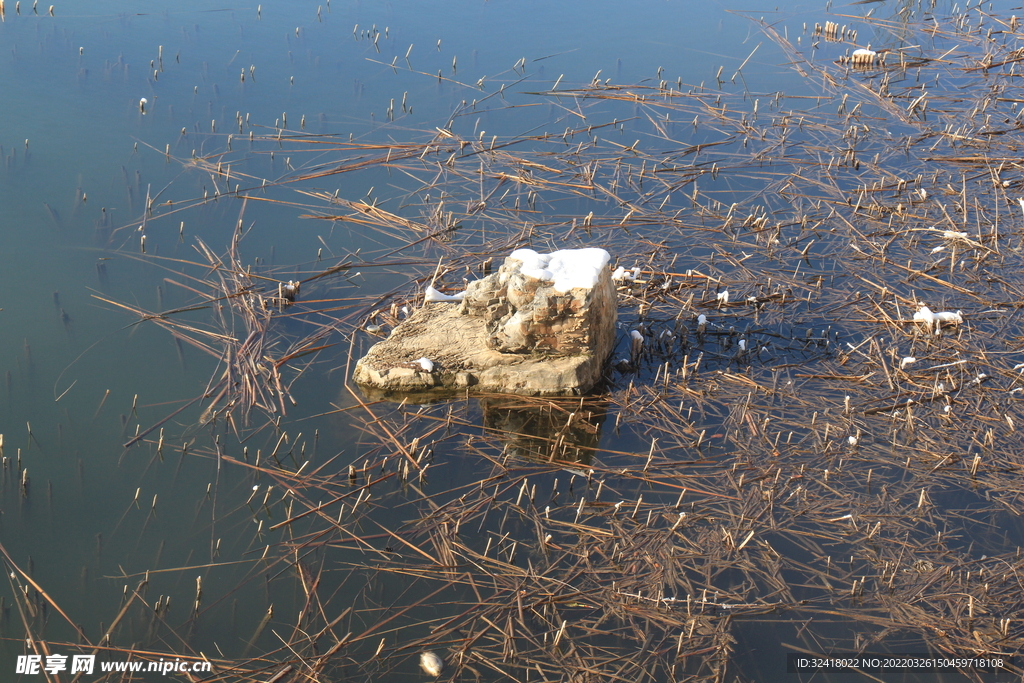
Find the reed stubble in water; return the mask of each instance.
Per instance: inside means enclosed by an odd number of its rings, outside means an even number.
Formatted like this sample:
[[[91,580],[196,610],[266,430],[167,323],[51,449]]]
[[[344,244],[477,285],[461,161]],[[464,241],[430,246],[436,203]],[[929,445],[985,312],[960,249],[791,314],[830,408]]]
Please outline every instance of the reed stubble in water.
[[[736,80],[774,44],[806,78],[810,98],[688,85],[666,73],[643,85],[563,82],[528,96],[580,107],[528,133],[474,129],[481,103],[461,105],[437,130],[376,143],[293,136],[283,130],[253,137],[254,148],[281,151],[296,171],[268,189],[299,202],[308,219],[372,235],[388,246],[372,257],[352,254],[301,268],[261,270],[247,263],[241,233],[224,252],[200,243],[201,258],[187,265],[204,293],[180,311],[148,311],[121,305],[224,363],[199,399],[202,421],[263,442],[267,458],[238,458],[226,449],[199,446],[192,453],[275,482],[242,509],[260,562],[295,579],[305,607],[286,637],[290,660],[270,676],[298,667],[326,680],[332,667],[362,674],[411,668],[420,649],[445,647],[452,676],[570,678],[589,671],[617,677],[722,681],[753,668],[737,644],[758,623],[792,651],[861,650],[899,631],[918,648],[946,654],[1010,652],[1024,644],[1024,607],[1017,577],[1024,567],[1011,521],[1019,512],[1021,359],[1014,340],[1023,217],[1016,199],[1015,29],[1010,21],[975,8],[938,23],[914,13],[908,25],[925,48],[886,47],[886,59],[850,65],[840,58],[857,48],[857,28],[829,27],[813,60],[774,26],[760,25],[769,42],[744,55]],[[353,393],[335,408],[361,442],[338,445],[331,468],[307,460],[281,419],[292,406],[290,386],[341,333],[342,366],[357,352],[362,328],[387,333],[420,300],[426,283],[451,292],[483,273],[481,261],[536,245],[606,247],[618,257],[623,336],[603,394],[571,400],[501,400],[386,403]],[[322,185],[384,170],[412,179],[399,198],[345,198]],[[366,292],[349,277],[356,269],[405,273],[404,285]],[[935,328],[914,322],[921,308],[962,312],[962,324]],[[218,182],[230,160],[219,154],[189,162]],[[163,422],[139,432],[129,445],[159,450]],[[318,332],[295,339],[281,322],[317,320]],[[223,302],[203,328],[182,314]],[[292,281],[304,283],[294,302],[277,293]],[[231,174],[244,173],[244,151],[235,149]],[[862,20],[859,29],[886,27],[882,20]],[[249,188],[262,188],[262,178],[242,175]],[[337,163],[321,164],[326,141]],[[842,627],[819,626],[824,614]],[[252,659],[232,664],[252,673]]]

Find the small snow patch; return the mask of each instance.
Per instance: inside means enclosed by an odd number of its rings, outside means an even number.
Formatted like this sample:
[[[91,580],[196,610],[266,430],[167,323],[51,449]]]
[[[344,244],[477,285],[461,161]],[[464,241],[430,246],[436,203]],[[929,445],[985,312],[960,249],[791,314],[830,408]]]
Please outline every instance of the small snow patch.
[[[440,302],[454,302],[461,301],[464,299],[466,292],[464,291],[451,295],[445,294],[431,286],[426,286],[424,299],[425,303]]]

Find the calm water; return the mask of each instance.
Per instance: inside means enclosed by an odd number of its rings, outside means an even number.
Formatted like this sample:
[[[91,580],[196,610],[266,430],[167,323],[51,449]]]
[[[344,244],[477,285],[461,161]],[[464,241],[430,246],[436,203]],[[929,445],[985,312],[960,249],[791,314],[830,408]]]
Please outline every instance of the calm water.
[[[134,325],[135,317],[110,301],[158,312],[194,301],[174,259],[198,260],[197,237],[221,254],[228,246],[242,204],[228,197],[146,222],[146,259],[141,259],[140,230],[147,193],[157,203],[190,201],[216,191],[209,175],[186,164],[193,155],[218,154],[252,177],[276,180],[295,167],[287,154],[247,142],[249,129],[265,134],[283,125],[368,142],[385,142],[401,131],[413,140],[445,124],[459,104],[506,87],[511,104],[536,102],[523,92],[590,82],[597,74],[621,83],[680,78],[686,83],[712,82],[720,66],[727,79],[759,43],[735,87],[800,94],[807,86],[785,67],[786,59],[746,16],[784,19],[789,26],[825,20],[818,3],[694,2],[357,2],[295,2],[221,8],[205,2],[100,2],[55,4],[54,15],[9,3],[0,31],[0,227],[4,236],[0,344],[6,381],[0,430],[7,462],[0,501],[0,539],[11,559],[31,575],[95,643],[145,572],[150,571],[148,597],[172,595],[176,624],[187,623],[197,576],[203,576],[203,604],[215,606],[190,631],[194,650],[240,657],[270,602],[283,614],[293,613],[304,599],[292,580],[263,574],[244,562],[280,537],[254,534],[252,516],[242,513],[255,481],[243,467],[218,466],[216,459],[197,455],[214,448],[208,431],[196,428],[200,409],[189,409],[167,424],[164,452],[122,445],[203,391],[218,362],[153,325]],[[318,252],[384,251],[391,246],[356,230],[331,230],[287,205],[252,201],[245,207],[245,258],[286,279],[315,271]],[[281,427],[304,435],[307,457],[317,464],[337,455],[339,471],[359,457],[358,435],[343,417],[321,415],[351,401],[341,387],[348,340],[294,386],[296,401]],[[467,134],[480,130],[505,137],[542,127],[553,114],[548,105],[518,113],[482,110],[459,121]],[[402,178],[380,172],[312,181],[308,187],[352,199],[403,196]],[[12,677],[17,655],[24,653],[20,620],[6,588],[0,679]],[[343,297],[400,285],[398,277],[369,272],[343,286]],[[411,110],[389,125],[386,110],[404,96]],[[453,483],[487,472],[469,461]],[[53,638],[73,638],[52,614]],[[223,451],[238,458],[242,446],[224,437]],[[23,468],[29,473],[28,495],[18,485]],[[259,644],[270,649],[279,642],[266,632]],[[764,636],[751,628],[751,643]],[[237,115],[247,122],[239,135]]]

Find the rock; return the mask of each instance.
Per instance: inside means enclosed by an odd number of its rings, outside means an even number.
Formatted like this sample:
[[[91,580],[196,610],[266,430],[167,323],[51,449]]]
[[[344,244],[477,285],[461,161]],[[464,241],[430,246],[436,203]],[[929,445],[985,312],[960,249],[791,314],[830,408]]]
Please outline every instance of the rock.
[[[394,329],[387,339],[373,346],[357,364],[353,377],[357,383],[385,391],[403,393],[445,389],[529,395],[577,395],[590,390],[600,379],[604,362],[614,346],[618,298],[608,270],[609,253],[601,249],[561,250],[544,256],[531,250],[518,250],[508,257],[498,272],[470,284],[461,303],[427,303]]]

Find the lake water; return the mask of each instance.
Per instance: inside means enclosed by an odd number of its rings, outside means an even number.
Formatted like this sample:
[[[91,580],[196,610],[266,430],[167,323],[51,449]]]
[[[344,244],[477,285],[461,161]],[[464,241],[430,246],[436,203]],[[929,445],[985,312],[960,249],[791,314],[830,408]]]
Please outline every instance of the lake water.
[[[690,2],[447,2],[271,3],[241,7],[100,0],[56,5],[7,2],[0,29],[0,220],[5,241],[0,340],[5,368],[0,537],[12,577],[1,616],[0,678],[12,680],[20,655],[98,653],[101,659],[208,657],[226,680],[412,680],[421,678],[415,656],[435,637],[451,671],[466,679],[564,680],[532,653],[520,669],[485,666],[466,653],[475,635],[512,626],[464,619],[455,635],[442,627],[493,592],[507,602],[520,589],[479,585],[465,566],[451,574],[400,563],[381,571],[393,553],[423,554],[398,530],[441,519],[448,504],[492,487],[514,500],[524,479],[497,477],[495,461],[530,442],[469,447],[492,429],[539,434],[541,450],[562,423],[512,407],[464,400],[422,408],[381,403],[366,407],[345,386],[352,358],[376,339],[360,330],[374,309],[383,317],[446,257],[462,266],[474,260],[452,252],[494,244],[464,205],[469,171],[447,173],[441,157],[433,181],[415,161],[440,150],[418,151],[442,130],[485,147],[578,127],[571,144],[590,138],[592,124],[626,157],[631,146],[703,145],[718,138],[715,125],[618,102],[537,94],[605,83],[725,94],[737,118],[796,108],[836,110],[844,85],[824,96],[822,83],[791,68],[792,57],[763,31],[761,21],[828,65],[855,44],[831,46],[807,28],[830,20],[859,27],[858,44],[925,51],[935,59],[958,42],[945,33],[923,48],[913,43],[933,14],[945,22],[961,8],[881,1],[826,10],[822,3]],[[614,496],[586,484],[594,500],[674,505],[675,495],[643,479],[615,478],[659,446],[698,473],[730,453],[714,432],[748,425],[732,405],[693,419],[715,444],[705,452],[646,428],[628,429],[631,414],[654,420],[654,407],[624,409],[620,399],[590,406],[579,469],[522,466],[532,485],[561,492],[565,520],[580,520],[575,501],[594,461]],[[260,287],[305,279],[299,305],[279,311],[264,357],[282,360],[317,332],[318,352],[281,365],[288,393],[263,392],[266,408],[209,421],[208,401],[192,402],[222,380],[225,356],[217,334],[245,340],[248,329],[223,293],[208,254],[228,260],[231,247]],[[706,651],[731,652],[730,680],[785,679],[784,655],[797,640],[806,649],[851,651],[879,634],[818,602],[819,630],[801,631],[809,612],[748,618]],[[610,621],[587,622],[603,665],[571,679],[667,680],[672,646],[644,636],[627,606]],[[426,223],[445,193],[479,238],[450,249],[441,243],[418,244],[399,226],[310,218],[351,213],[359,201]],[[619,221],[639,193],[613,198],[576,193],[554,198],[520,223],[582,225],[589,211]],[[953,530],[973,557],[1009,553],[1020,541],[1019,523],[1006,516],[964,521]],[[781,374],[803,362],[837,362],[835,320],[816,311],[804,326],[824,325],[817,348],[788,346],[759,370]],[[534,547],[530,572],[548,542],[526,514],[507,532],[485,514],[465,516],[513,565],[513,540]],[[725,208],[755,192],[768,207],[780,189],[753,171],[718,177],[701,188]],[[816,592],[807,585],[774,594],[734,566],[720,577],[709,566],[707,577],[758,603],[796,602]],[[399,486],[401,467],[378,465],[415,440],[435,443],[430,473]],[[384,473],[393,477],[370,512],[317,507]],[[858,154],[892,153],[905,125],[879,114],[863,126],[887,129]],[[571,244],[618,244],[639,260],[645,235],[599,237],[566,231]],[[780,539],[775,548],[802,562],[831,557],[831,537],[818,548]],[[770,262],[759,237],[730,256],[737,271]],[[615,396],[658,381],[654,361],[635,377],[616,374]],[[891,651],[922,652],[930,640],[910,629],[893,631]],[[839,154],[838,138],[799,129],[805,140],[820,136],[822,166]],[[713,678],[697,646],[677,674]],[[840,582],[861,592],[849,538],[834,553],[851,556]],[[795,324],[765,316],[763,338],[795,335]],[[616,652],[652,650],[637,668],[615,668]],[[795,251],[827,258],[835,245],[827,234]],[[344,521],[343,532],[321,547],[320,517]],[[665,632],[694,634],[706,625],[674,615]],[[663,204],[690,211],[690,186],[669,191]],[[354,636],[322,670],[311,664],[347,633]],[[589,586],[561,604],[569,615],[595,599]],[[719,165],[743,155],[750,133],[733,137]],[[694,256],[720,254],[697,234],[683,241]],[[705,363],[731,378],[725,343]],[[646,561],[663,563],[683,550],[650,546]],[[350,172],[323,174],[340,161],[377,161]],[[961,510],[977,505],[957,488],[948,505]],[[407,144],[408,164],[378,163]],[[502,196],[495,186],[480,173],[480,197]],[[539,138],[525,146],[541,161],[548,150]],[[353,264],[332,277],[310,278],[344,262]],[[161,321],[138,315],[190,308]],[[435,539],[426,557],[451,551]],[[309,509],[300,523],[274,526]],[[858,327],[842,343],[869,337]],[[870,11],[884,23],[857,22]],[[646,324],[631,308],[626,322]],[[416,409],[436,422],[416,423]]]

